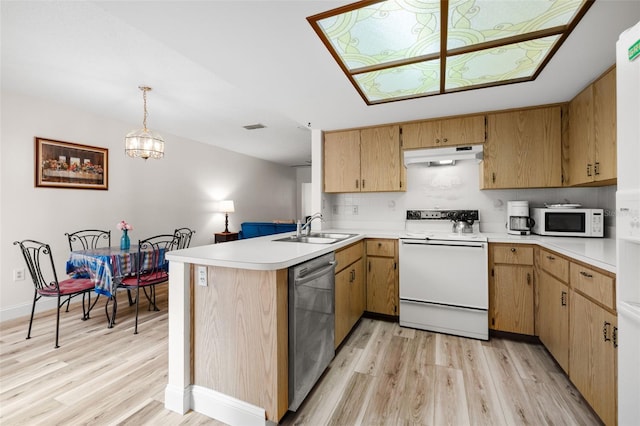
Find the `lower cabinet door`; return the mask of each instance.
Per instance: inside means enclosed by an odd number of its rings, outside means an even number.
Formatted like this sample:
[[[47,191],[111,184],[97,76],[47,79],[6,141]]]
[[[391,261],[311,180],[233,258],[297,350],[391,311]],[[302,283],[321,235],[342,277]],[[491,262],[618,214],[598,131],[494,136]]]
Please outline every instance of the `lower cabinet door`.
[[[529,335],[534,335],[534,302],[533,279],[533,266],[505,265],[494,265],[492,285],[493,285],[490,319],[490,329]]]
[[[539,315],[538,330],[539,338],[565,372],[568,372],[569,354],[569,291],[568,286],[544,271],[540,271],[537,283],[539,298]]]
[[[398,292],[396,274],[396,264],[394,258],[382,257],[367,257],[367,264],[366,301],[366,311],[389,315],[398,315]]]
[[[578,293],[572,291],[570,299],[571,308],[569,377],[603,422],[607,425],[615,425],[617,412],[616,359],[616,349],[614,344],[616,340],[617,320],[616,316],[605,310]]]
[[[350,310],[350,291],[352,273],[352,269],[349,267],[336,274],[335,279],[335,347],[337,348],[348,333],[350,328],[349,326]]]

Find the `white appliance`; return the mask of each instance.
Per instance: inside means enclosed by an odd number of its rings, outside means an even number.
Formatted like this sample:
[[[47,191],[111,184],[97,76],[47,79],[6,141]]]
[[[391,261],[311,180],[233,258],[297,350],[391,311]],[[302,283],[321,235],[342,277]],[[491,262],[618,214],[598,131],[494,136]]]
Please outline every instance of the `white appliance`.
[[[487,238],[478,233],[478,210],[407,210],[406,233],[400,237],[399,258],[399,282],[400,304],[399,321],[402,326],[485,340],[488,340],[488,247]],[[471,226],[471,232],[452,232],[452,229],[462,229],[454,225],[461,219]]]
[[[430,148],[404,151],[404,162],[405,166],[409,166],[418,164],[423,165],[439,165],[448,164],[452,165],[459,160],[474,160],[479,161],[483,159],[483,145],[472,145],[470,146],[447,147],[441,148]]]
[[[534,220],[529,217],[529,205],[528,201],[508,201],[507,212],[507,233],[514,235],[529,235],[531,228],[534,224]]]
[[[550,236],[579,237],[604,237],[604,209],[594,209],[553,207],[551,208],[531,208],[531,216],[534,221],[532,232],[539,235]]]
[[[617,43],[616,67],[617,89],[617,170],[618,174],[616,200],[617,276],[616,284],[618,323],[618,425],[640,425],[640,169],[637,164],[640,157],[640,21],[635,26],[622,33]]]

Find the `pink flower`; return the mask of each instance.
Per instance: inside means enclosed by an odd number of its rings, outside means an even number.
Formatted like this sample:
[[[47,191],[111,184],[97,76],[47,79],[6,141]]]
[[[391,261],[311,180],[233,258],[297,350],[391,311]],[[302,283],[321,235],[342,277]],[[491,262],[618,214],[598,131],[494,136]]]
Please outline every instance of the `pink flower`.
[[[133,226],[125,221],[123,220],[117,224],[117,228],[120,230],[133,230]]]

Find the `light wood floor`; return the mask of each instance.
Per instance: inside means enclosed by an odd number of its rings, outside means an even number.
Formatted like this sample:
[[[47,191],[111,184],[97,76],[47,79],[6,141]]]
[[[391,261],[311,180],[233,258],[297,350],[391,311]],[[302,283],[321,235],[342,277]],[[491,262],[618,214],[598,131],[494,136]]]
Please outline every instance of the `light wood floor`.
[[[330,367],[297,413],[287,413],[282,424],[332,425],[388,425],[411,424],[437,425],[600,424],[579,394],[540,345],[493,338],[488,342],[460,338],[401,328],[393,323],[363,319],[339,351]],[[55,310],[36,315],[31,340],[25,340],[29,318],[3,322],[0,326],[0,425],[63,424],[67,425],[90,424],[172,425],[221,424],[193,411],[183,416],[164,409],[164,389],[167,378],[167,292],[159,291],[159,312],[141,311],[138,335],[133,335],[133,310],[127,306],[125,294],[120,295],[118,323],[113,329],[107,329],[102,298],[89,321],[80,321],[81,308],[76,304],[69,313],[61,313],[60,349],[53,349]]]

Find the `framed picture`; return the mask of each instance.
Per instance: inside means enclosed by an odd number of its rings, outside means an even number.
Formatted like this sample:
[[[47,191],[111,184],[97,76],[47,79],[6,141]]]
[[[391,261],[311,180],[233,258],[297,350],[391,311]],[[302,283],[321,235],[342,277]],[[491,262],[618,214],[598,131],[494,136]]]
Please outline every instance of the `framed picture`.
[[[108,149],[42,138],[35,136],[35,187],[47,187],[81,189],[89,189],[108,190]]]

